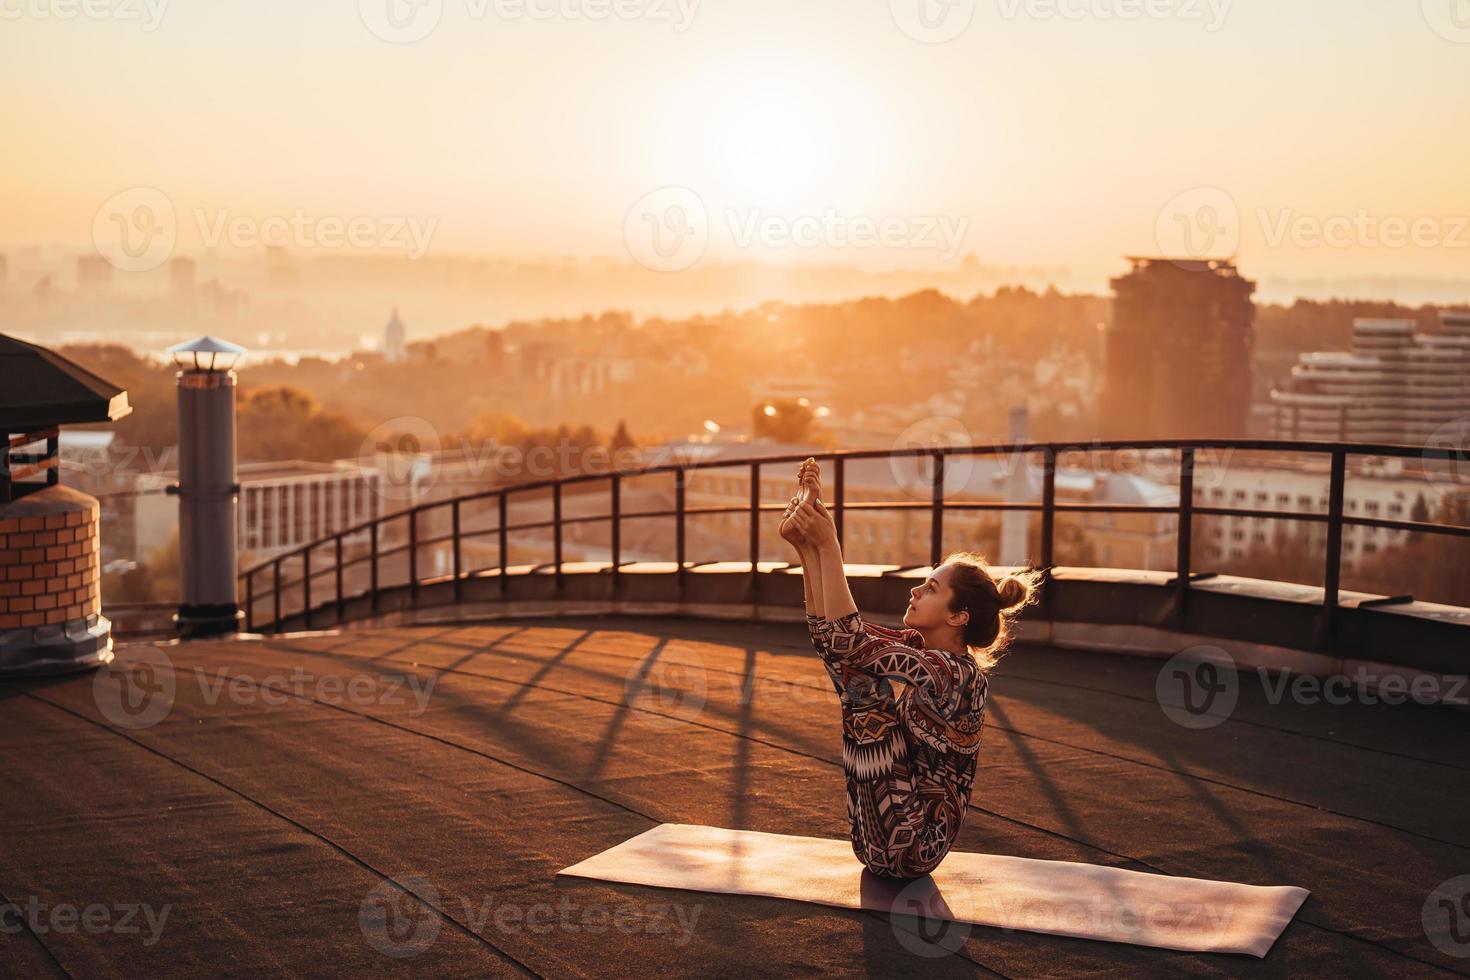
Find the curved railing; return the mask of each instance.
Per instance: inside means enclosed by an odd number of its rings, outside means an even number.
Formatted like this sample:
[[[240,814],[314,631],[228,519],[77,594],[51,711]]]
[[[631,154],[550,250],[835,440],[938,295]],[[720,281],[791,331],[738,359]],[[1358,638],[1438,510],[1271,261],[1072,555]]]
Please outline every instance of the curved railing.
[[[374,518],[277,555],[242,572],[246,631],[277,632],[287,616],[303,614],[309,628],[318,608],[312,601],[313,580],[331,575],[335,587],[322,611],[335,607],[335,622],[344,622],[346,602],[367,596],[373,613],[379,607],[381,562],[386,558],[407,552],[407,582],[390,588],[409,590],[409,605],[416,605],[420,584],[418,552],[426,546],[451,543],[453,600],[459,602],[465,579],[498,567],[464,568],[463,543],[474,538],[496,535],[501,589],[509,588],[509,536],[513,531],[551,530],[556,591],[562,591],[563,531],[570,524],[611,521],[611,571],[615,587],[622,568],[622,522],[642,518],[672,518],[675,522],[675,565],[678,576],[686,574],[686,521],[689,516],[742,513],[751,515],[748,558],[752,576],[760,565],[760,514],[784,510],[786,502],[761,502],[761,468],[788,464],[794,480],[795,465],[810,456],[826,463],[828,503],[841,541],[848,511],[917,509],[930,511],[930,565],[940,563],[944,520],[947,512],[978,510],[1040,511],[1041,521],[1039,568],[1043,570],[1043,600],[1053,563],[1056,515],[1069,512],[1178,514],[1176,565],[1171,583],[1183,599],[1194,580],[1210,574],[1191,570],[1192,529],[1195,516],[1247,517],[1327,524],[1323,611],[1329,629],[1338,607],[1343,526],[1358,525],[1470,538],[1470,527],[1428,522],[1345,515],[1343,503],[1349,456],[1470,462],[1470,453],[1458,449],[1330,442],[1219,439],[1215,440],[1144,440],[1048,443],[792,454],[668,464],[641,469],[587,474],[517,484],[425,503]],[[1193,502],[1196,453],[1202,450],[1258,451],[1326,459],[1330,464],[1326,513],[1204,506]],[[1172,450],[1178,453],[1178,505],[1169,506],[1057,502],[1056,495],[1057,458],[1071,452]],[[1041,501],[946,500],[944,489],[945,464],[951,457],[1007,454],[1019,459],[1041,454],[1042,488]],[[931,501],[846,501],[845,468],[854,459],[929,457],[933,465]],[[740,466],[750,468],[750,500],[746,506],[686,507],[687,473],[702,469],[727,469]],[[662,473],[673,474],[675,506],[670,510],[622,513],[623,481]],[[563,518],[564,489],[598,481],[610,481],[608,513]],[[507,517],[511,497],[550,489],[552,519],[511,525]],[[494,499],[499,517],[495,527],[462,533],[461,518],[466,505]],[[420,538],[421,516],[447,509],[451,530],[436,537]],[[346,570],[364,564],[369,568],[367,587],[348,596],[343,590]],[[384,526],[406,521],[406,542],[395,547],[379,547]],[[345,559],[344,541],[366,534],[368,553]],[[282,609],[284,590],[300,590],[298,609]],[[314,553],[331,547],[330,564],[314,569]],[[300,564],[300,576],[283,580],[282,567],[293,560]],[[263,620],[255,615],[256,605],[268,599],[272,615]],[[256,588],[262,575],[269,577],[268,590]]]

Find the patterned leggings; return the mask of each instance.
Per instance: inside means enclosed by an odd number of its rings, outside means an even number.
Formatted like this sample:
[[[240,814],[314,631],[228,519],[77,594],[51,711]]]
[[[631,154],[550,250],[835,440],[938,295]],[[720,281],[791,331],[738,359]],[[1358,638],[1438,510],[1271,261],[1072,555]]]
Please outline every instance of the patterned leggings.
[[[959,830],[963,805],[954,796],[961,790],[948,788],[939,780],[920,777],[945,768],[931,748],[910,738],[898,717],[897,700],[887,679],[881,679],[872,698],[857,700],[842,699],[843,750],[846,773],[847,805],[854,853],[873,875],[893,879],[913,879],[930,873],[948,853]],[[968,780],[955,772],[954,782],[968,784]]]

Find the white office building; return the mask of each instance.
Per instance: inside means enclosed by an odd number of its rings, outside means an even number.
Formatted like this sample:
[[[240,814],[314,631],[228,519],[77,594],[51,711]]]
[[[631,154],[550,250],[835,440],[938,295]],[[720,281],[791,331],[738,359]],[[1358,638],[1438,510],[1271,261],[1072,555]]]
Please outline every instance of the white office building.
[[[1470,315],[1446,313],[1442,314],[1443,334],[1417,334],[1413,320],[1359,318],[1354,321],[1353,348],[1350,352],[1313,352],[1300,355],[1285,389],[1272,390],[1274,438],[1423,445],[1433,437],[1443,440],[1445,425],[1470,428]]]

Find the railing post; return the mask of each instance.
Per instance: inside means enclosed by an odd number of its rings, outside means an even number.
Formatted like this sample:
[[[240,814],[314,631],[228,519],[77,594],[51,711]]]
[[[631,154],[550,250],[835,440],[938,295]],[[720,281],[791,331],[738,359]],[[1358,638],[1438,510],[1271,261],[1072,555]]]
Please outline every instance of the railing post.
[[[936,567],[940,564],[943,525],[944,487],[944,463],[945,457],[943,451],[936,451],[934,455],[933,496],[931,510],[931,566]]]
[[[752,461],[750,479],[750,516],[749,539],[749,558],[753,583],[758,570],[760,539],[761,463]]]
[[[369,526],[370,534],[370,584],[371,608],[374,613],[378,612],[380,607],[379,584],[379,519],[375,519]]]
[[[273,615],[272,632],[279,632],[281,627],[282,610],[281,605],[281,558],[276,558],[273,563],[274,582],[273,597]]]
[[[416,607],[418,598],[417,548],[417,521],[418,507],[412,507],[408,512],[408,569],[410,600],[411,605]]]
[[[621,474],[615,472],[612,476],[610,509],[611,513],[611,556],[613,588],[617,589],[621,582]]]
[[[839,548],[842,546],[844,529],[845,470],[845,457],[839,456],[834,459],[834,483],[832,509]]]
[[[675,469],[676,523],[676,550],[677,584],[682,593],[685,577],[685,553],[686,549],[685,530],[685,471],[682,466]]]
[[[454,600],[458,605],[462,600],[462,592],[461,569],[462,560],[461,551],[461,503],[459,498],[454,498],[452,505],[452,565],[454,586],[453,590]]]
[[[508,545],[507,518],[508,511],[507,492],[502,488],[498,500],[498,541],[500,580],[500,588],[503,596],[508,593]]]
[[[1057,449],[1049,444],[1043,450],[1043,469],[1041,531],[1040,538],[1042,577],[1040,601],[1050,619],[1051,587],[1051,573],[1055,556],[1055,518]]]
[[[343,549],[343,535],[339,533],[334,536],[335,566],[335,584],[337,619],[338,624],[344,623],[345,615]]]
[[[254,568],[245,574],[246,582],[245,629],[247,633],[254,632],[253,621],[254,591],[253,587],[254,577]],[[0,433],[0,438],[3,438],[3,433]]]
[[[1182,447],[1180,457],[1179,498],[1179,524],[1176,537],[1177,548],[1176,565],[1176,615],[1183,617],[1190,590],[1190,576],[1192,572],[1192,540],[1193,494],[1195,462],[1195,451],[1193,447]]]
[[[1323,605],[1323,615],[1319,642],[1325,648],[1331,648],[1336,639],[1341,563],[1341,555],[1345,488],[1346,450],[1336,449],[1332,451],[1328,515],[1328,530]]]
[[[553,494],[553,546],[554,584],[557,595],[561,594],[564,584],[562,568],[563,554],[562,521],[562,483],[560,477],[552,484]]]
[[[303,623],[306,630],[311,630],[311,555],[312,547],[309,543],[303,550],[302,555],[303,585]]]

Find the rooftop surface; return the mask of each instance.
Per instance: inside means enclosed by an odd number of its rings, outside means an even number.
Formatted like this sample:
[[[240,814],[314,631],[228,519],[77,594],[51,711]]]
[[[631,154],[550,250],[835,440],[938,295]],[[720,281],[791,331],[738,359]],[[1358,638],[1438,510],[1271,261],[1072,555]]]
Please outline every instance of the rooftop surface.
[[[1449,708],[1295,698],[1244,674],[1235,710],[1220,725],[1196,731],[1170,721],[1154,696],[1160,660],[1017,645],[994,679],[973,802],[956,848],[1259,884],[1303,886],[1313,892],[1266,958],[1202,955],[972,926],[955,954],[921,946],[885,915],[764,898],[697,893],[556,877],[557,871],[666,821],[835,838],[847,835],[837,702],[801,626],[658,617],[530,620],[119,647],[144,695],[119,700],[121,674],[106,671],[1,685],[5,766],[0,771],[0,906],[0,976],[510,975],[1131,976],[1437,976],[1470,973],[1470,950],[1427,939],[1421,913],[1440,885],[1470,871],[1470,821],[1463,799],[1470,749],[1467,715]],[[685,693],[653,694],[650,681]]]

